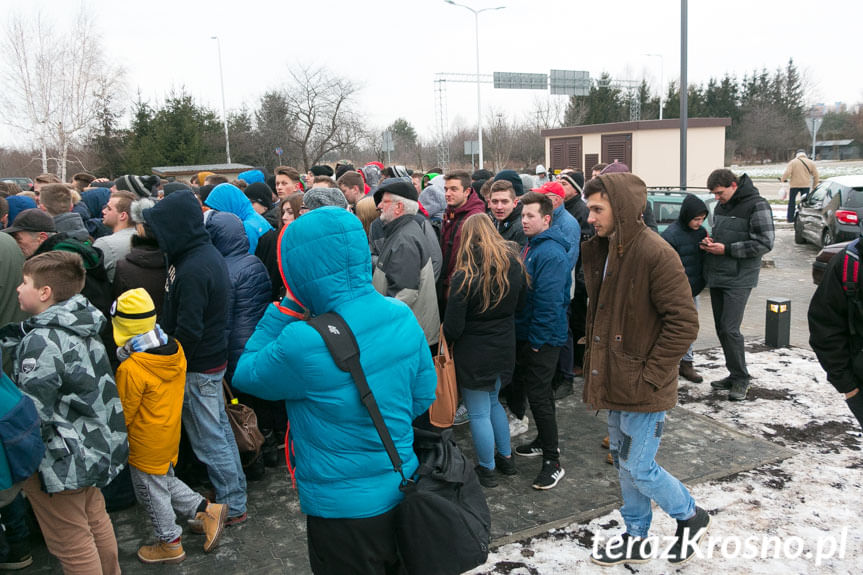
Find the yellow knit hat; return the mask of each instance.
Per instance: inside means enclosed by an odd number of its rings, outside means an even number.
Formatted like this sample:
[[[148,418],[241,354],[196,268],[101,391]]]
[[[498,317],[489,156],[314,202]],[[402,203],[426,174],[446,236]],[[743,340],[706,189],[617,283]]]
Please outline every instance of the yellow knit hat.
[[[129,340],[138,335],[153,330],[156,324],[156,313],[154,304],[149,294],[142,288],[135,288],[127,291],[120,295],[112,306],[111,311],[114,339],[118,347],[124,346]]]

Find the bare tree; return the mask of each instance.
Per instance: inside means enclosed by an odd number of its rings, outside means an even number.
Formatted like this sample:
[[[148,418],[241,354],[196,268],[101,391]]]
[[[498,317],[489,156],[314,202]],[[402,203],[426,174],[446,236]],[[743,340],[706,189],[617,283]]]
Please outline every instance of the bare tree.
[[[506,114],[499,110],[489,109],[485,121],[486,126],[484,135],[487,140],[487,150],[491,158],[495,173],[505,168],[509,162],[515,144],[514,137],[516,130],[515,126],[512,124]]]
[[[291,113],[295,115],[296,123],[294,130],[288,134],[287,142],[294,147],[301,158],[305,171],[317,163],[327,154],[355,146],[362,135],[362,120],[353,107],[354,97],[359,89],[349,80],[335,76],[326,69],[302,67],[290,72],[291,82],[285,93]]]
[[[2,103],[4,119],[7,123],[34,137],[41,151],[42,170],[47,173],[49,159],[56,160],[58,177],[65,180],[67,160],[70,146],[82,139],[97,120],[100,109],[100,90],[110,89],[104,79],[121,77],[121,71],[112,69],[105,60],[91,14],[83,4],[66,32],[57,33],[52,25],[38,13],[32,21],[27,22],[19,14],[11,17],[2,43],[4,88]],[[56,157],[48,158],[51,149],[56,150]]]

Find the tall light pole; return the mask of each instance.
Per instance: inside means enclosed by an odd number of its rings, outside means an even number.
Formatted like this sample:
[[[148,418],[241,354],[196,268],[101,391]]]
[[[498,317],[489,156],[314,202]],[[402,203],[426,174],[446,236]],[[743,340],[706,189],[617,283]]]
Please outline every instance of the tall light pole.
[[[228,123],[226,112],[224,84],[221,53],[220,40],[219,36],[213,36],[210,38],[216,40],[217,44],[219,64],[219,68],[221,89],[222,105],[223,119],[226,142],[226,148],[227,164],[231,163]]]
[[[659,119],[662,120],[663,118],[663,109],[662,102],[663,104],[664,81],[664,59],[662,54],[655,54],[649,53],[645,56],[652,57],[658,57],[660,60],[660,78],[659,101]]]
[[[479,14],[483,12],[504,9],[505,5],[477,10],[463,4],[458,3],[452,0],[443,0],[449,4],[462,7],[472,12],[475,17],[476,60],[477,109],[478,111],[477,120],[478,148],[478,169],[483,169],[483,148],[482,129],[481,106],[481,90],[480,73],[479,50],[478,27],[478,20]]]

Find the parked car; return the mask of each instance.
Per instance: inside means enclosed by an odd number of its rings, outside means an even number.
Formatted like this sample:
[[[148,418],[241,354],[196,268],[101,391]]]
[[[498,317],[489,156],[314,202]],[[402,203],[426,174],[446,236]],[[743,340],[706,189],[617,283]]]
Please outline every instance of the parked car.
[[[658,232],[662,233],[667,227],[679,218],[682,202],[689,193],[695,193],[708,207],[708,217],[703,224],[706,230],[710,232],[713,219],[713,214],[716,203],[715,197],[704,188],[695,188],[690,192],[676,188],[648,188],[647,201],[651,208],[658,227]]]
[[[808,242],[823,247],[836,243],[855,239],[860,233],[859,223],[863,217],[863,175],[833,177],[823,181],[810,193],[798,203],[794,224],[795,242],[799,244]]]
[[[20,187],[22,191],[33,191],[33,180],[28,177],[0,177],[0,181],[5,182],[15,183]]]
[[[832,259],[844,249],[851,241],[843,242],[829,245],[820,250],[812,264],[812,275],[813,281],[816,285],[820,284],[827,267]]]

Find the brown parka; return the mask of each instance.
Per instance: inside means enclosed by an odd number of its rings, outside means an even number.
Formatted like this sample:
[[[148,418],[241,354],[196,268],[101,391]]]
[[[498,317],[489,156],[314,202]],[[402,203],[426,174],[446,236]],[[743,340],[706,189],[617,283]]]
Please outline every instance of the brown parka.
[[[608,409],[635,412],[652,412],[670,410],[677,403],[677,375],[679,361],[698,334],[698,317],[687,278],[677,253],[656,233],[645,226],[641,217],[646,203],[646,185],[641,179],[629,172],[598,176],[606,188],[614,219],[614,232],[608,237],[595,236],[582,245],[585,279],[589,301],[586,330],[584,402],[594,409]]]

